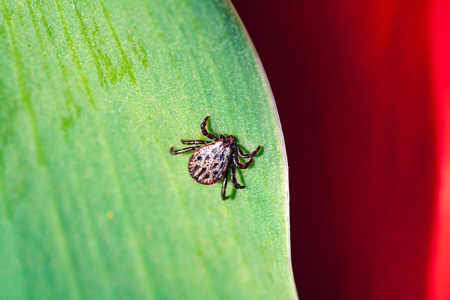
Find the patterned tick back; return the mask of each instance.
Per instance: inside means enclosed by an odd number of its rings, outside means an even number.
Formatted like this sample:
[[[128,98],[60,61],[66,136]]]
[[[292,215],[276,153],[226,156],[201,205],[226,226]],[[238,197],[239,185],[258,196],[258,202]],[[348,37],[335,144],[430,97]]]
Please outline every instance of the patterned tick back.
[[[225,146],[223,141],[220,140],[198,148],[191,156],[189,160],[188,167],[189,172],[192,178],[199,183],[206,185],[210,185],[215,183],[222,179],[226,173],[232,151],[231,146]]]

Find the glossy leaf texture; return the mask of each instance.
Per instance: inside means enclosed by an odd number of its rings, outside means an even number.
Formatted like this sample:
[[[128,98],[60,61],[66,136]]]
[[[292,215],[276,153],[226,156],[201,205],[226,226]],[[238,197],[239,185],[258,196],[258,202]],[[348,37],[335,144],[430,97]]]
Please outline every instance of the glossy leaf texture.
[[[292,281],[289,251],[284,146],[269,88],[255,53],[230,3],[223,1],[182,1],[176,0],[118,1],[22,1],[0,0],[0,299],[11,299],[291,299],[297,296]],[[190,178],[187,169],[188,155],[170,156],[170,146],[182,147],[179,139],[204,139],[200,132],[200,123],[209,112],[211,119],[210,128],[214,133],[234,134],[244,149],[250,152],[262,143],[263,150],[249,169],[239,172],[238,181],[247,185],[247,189],[236,191],[229,187],[232,198],[224,203],[220,197],[220,185],[202,186]]]

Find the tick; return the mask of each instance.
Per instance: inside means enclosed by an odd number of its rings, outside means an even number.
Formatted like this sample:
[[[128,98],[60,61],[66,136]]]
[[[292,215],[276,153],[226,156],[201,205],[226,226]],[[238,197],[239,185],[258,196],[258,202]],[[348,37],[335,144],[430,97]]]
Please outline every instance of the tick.
[[[213,141],[193,140],[179,140],[186,145],[196,145],[191,147],[175,150],[172,146],[169,153],[176,155],[188,152],[194,150],[188,162],[188,170],[192,178],[200,184],[211,185],[216,183],[224,177],[221,193],[222,201],[230,198],[225,195],[228,179],[228,173],[230,173],[232,183],[236,189],[244,189],[245,187],[237,183],[235,166],[240,169],[246,169],[253,162],[253,157],[257,154],[261,147],[259,145],[256,150],[249,154],[245,154],[237,144],[233,135],[228,135],[226,138],[222,133],[217,136],[207,131],[206,126],[209,116],[208,115],[200,125],[202,134]],[[238,155],[243,158],[250,158],[250,160],[243,164],[239,162]]]

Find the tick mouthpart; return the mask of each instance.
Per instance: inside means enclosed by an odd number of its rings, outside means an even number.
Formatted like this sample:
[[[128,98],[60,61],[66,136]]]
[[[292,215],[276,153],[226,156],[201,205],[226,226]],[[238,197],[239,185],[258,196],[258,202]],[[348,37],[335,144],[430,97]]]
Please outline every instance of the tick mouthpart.
[[[226,140],[225,143],[226,146],[229,146],[234,144],[235,143],[235,139],[233,135],[229,135]]]

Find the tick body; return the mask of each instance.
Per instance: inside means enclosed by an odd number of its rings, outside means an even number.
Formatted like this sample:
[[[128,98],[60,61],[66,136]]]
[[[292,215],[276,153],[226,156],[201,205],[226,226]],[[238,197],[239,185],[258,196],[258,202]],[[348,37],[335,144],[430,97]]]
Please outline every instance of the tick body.
[[[201,128],[202,134],[214,141],[190,140],[180,140],[184,144],[194,146],[178,150],[170,149],[170,153],[173,155],[184,153],[194,150],[188,162],[188,170],[192,178],[200,184],[209,185],[216,183],[223,178],[221,197],[224,201],[230,197],[225,196],[228,179],[228,173],[230,174],[231,180],[235,188],[242,189],[246,187],[238,184],[235,175],[235,167],[242,169],[246,169],[253,161],[253,157],[257,154],[261,147],[259,145],[256,150],[249,154],[245,154],[240,147],[236,144],[234,136],[230,135],[226,137],[220,133],[217,138],[214,134],[208,132],[206,128],[206,124],[209,117],[208,115],[201,124]],[[243,164],[240,163],[237,155],[243,158],[250,158],[250,160]]]
[[[219,140],[207,145],[200,147],[194,151],[189,160],[188,169],[191,176],[194,180],[202,184],[209,185],[216,183],[225,176],[230,159],[232,150],[232,146],[225,146],[224,141]]]

